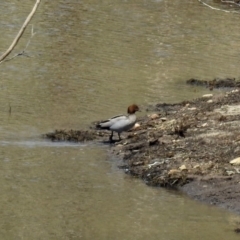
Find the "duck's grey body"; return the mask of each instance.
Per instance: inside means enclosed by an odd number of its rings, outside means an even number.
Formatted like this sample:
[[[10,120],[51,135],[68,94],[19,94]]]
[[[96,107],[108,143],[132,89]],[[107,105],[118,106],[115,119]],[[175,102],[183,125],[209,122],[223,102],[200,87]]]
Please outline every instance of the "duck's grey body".
[[[135,124],[136,122],[136,117],[135,112],[139,110],[137,106],[138,105],[131,105],[130,107],[129,105],[128,112],[130,114],[126,115],[128,116],[122,115],[115,116],[107,120],[100,122],[97,126],[97,128],[111,130],[112,132],[110,136],[110,141],[112,141],[113,133],[113,131],[117,132],[119,137],[119,140],[121,140],[120,133],[121,135],[121,132],[130,130]]]

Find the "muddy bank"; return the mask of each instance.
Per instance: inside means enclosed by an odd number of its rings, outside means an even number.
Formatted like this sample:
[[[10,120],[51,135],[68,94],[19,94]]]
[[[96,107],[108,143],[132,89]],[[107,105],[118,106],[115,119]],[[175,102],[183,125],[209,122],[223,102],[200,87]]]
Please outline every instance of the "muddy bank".
[[[142,179],[149,185],[153,186],[168,187],[179,189],[195,199],[225,208],[240,214],[240,161],[233,164],[230,163],[231,160],[240,157],[240,136],[239,132],[240,120],[240,94],[239,90],[233,90],[227,93],[207,94],[201,98],[190,101],[186,101],[175,104],[158,104],[148,108],[149,115],[138,119],[139,126],[133,129],[127,133],[123,134],[124,139],[113,144],[111,150],[112,154],[119,156],[120,161],[119,166],[127,173]],[[55,132],[46,134],[45,137],[49,138],[54,141],[94,141],[108,143],[109,132],[105,131],[98,131],[92,127],[87,130],[56,130]]]
[[[210,89],[208,90],[213,90],[215,88],[236,88],[240,87],[240,82],[234,78],[226,78],[224,79],[216,78],[212,80],[203,80],[192,78],[186,81],[186,83],[190,85],[203,86],[204,86]]]
[[[206,95],[202,98],[191,101],[187,101],[177,104],[157,104],[153,109],[156,114],[151,114],[140,122],[140,127],[127,137],[124,143],[114,147],[113,151],[124,159],[122,166],[126,172],[141,178],[149,185],[167,187],[173,187],[183,191],[195,199],[229,209],[240,214],[240,165],[234,165],[229,162],[240,156],[240,137],[239,133],[240,117],[240,94],[237,89],[228,93],[220,95]]]

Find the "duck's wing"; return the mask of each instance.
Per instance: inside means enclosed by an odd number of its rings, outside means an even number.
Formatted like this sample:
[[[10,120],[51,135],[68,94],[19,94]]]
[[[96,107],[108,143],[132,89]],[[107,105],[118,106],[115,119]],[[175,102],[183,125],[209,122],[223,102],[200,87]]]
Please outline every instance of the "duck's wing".
[[[122,114],[120,115],[118,115],[111,118],[107,120],[107,121],[111,120],[109,121],[116,119],[120,120],[121,119],[125,119],[128,117]]]
[[[123,118],[120,119],[110,126],[110,130],[116,131],[118,132],[127,131],[133,127],[136,121],[136,116],[134,115],[135,116],[130,116]]]
[[[98,128],[103,129],[108,129],[114,124],[119,121],[126,120],[127,118],[127,116],[123,115],[119,115],[115,116],[111,118],[101,122],[97,125]]]

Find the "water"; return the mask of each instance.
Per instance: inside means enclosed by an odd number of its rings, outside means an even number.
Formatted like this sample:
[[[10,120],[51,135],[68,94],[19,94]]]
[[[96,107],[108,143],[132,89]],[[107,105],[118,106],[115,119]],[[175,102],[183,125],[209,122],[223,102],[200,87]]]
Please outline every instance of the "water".
[[[175,102],[200,96],[205,93],[209,93],[207,89],[187,86],[184,81],[192,77],[211,80],[216,77],[239,77],[240,73],[238,66],[240,58],[238,51],[239,47],[238,15],[214,11],[193,0],[173,1],[166,0],[138,1],[102,1],[92,0],[84,1],[64,0],[60,1],[43,1],[31,23],[36,34],[31,38],[31,24],[27,30],[12,55],[21,52],[30,38],[31,41],[26,51],[29,57],[21,56],[0,65],[0,102],[0,168],[1,188],[0,211],[0,239],[169,239],[228,239],[232,240],[240,238],[233,231],[238,217],[220,209],[198,203],[181,194],[163,189],[146,187],[141,181],[126,175],[117,168],[118,163],[117,159],[109,159],[107,146],[88,144],[52,143],[41,139],[41,134],[60,128],[73,129],[86,128],[90,122],[120,113],[124,113],[128,105],[134,102],[144,108],[147,104],[161,102]],[[33,1],[13,1],[0,3],[1,22],[0,53],[7,49],[33,6]]]

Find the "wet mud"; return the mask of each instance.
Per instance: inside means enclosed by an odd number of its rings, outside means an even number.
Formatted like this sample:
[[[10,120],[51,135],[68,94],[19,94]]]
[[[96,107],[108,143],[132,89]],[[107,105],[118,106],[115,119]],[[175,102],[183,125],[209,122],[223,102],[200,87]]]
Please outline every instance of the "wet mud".
[[[215,88],[236,88],[240,87],[240,82],[238,81],[234,78],[228,78],[224,79],[216,78],[212,80],[201,80],[193,78],[190,79],[185,82],[190,85],[203,86],[207,87],[211,90],[213,90]]]
[[[230,162],[234,159],[240,157],[240,91],[236,89],[225,92],[210,92],[202,97],[191,101],[185,101],[174,104],[161,103],[148,107],[148,115],[138,119],[138,123],[133,129],[128,132],[123,134],[123,139],[111,144],[111,154],[119,157],[119,167],[123,169],[126,173],[142,179],[147,185],[173,188],[181,190],[193,198],[210,204],[219,206],[240,214],[240,161]],[[55,132],[46,134],[45,137],[54,141],[92,141],[108,143],[110,132],[96,130],[93,124],[88,130],[56,130]],[[233,82],[226,79],[223,85],[228,87],[232,87]],[[209,86],[209,84],[198,80],[198,85]],[[235,81],[234,87],[239,86]],[[191,84],[196,81],[191,80]],[[231,86],[227,85],[230,81]]]

